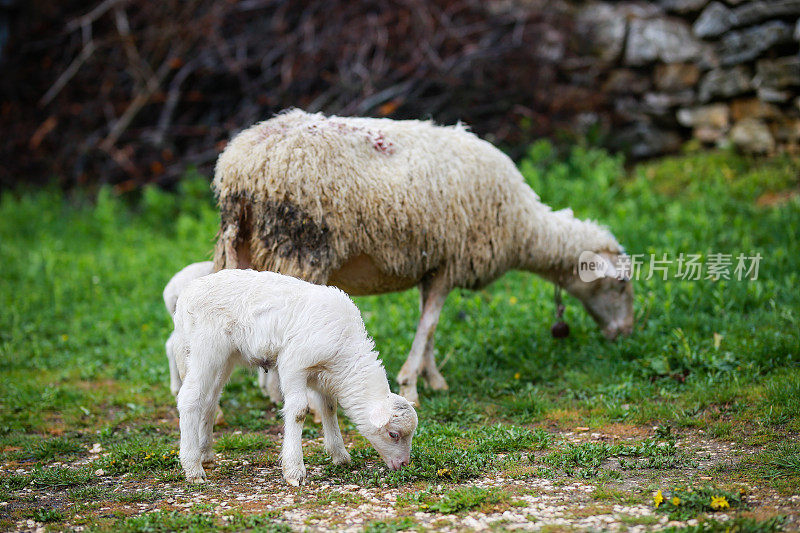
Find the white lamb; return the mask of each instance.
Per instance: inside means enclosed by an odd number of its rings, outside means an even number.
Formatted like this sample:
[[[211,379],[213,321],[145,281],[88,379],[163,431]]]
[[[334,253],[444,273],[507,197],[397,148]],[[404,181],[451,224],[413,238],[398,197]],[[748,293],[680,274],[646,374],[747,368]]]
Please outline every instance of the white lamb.
[[[308,409],[307,390],[312,389],[323,397],[322,422],[325,448],[336,464],[348,463],[350,459],[339,430],[336,412],[337,402],[363,435],[372,443],[389,468],[398,469],[410,463],[410,448],[417,421],[416,411],[404,397],[391,393],[384,369],[367,334],[358,309],[345,293],[335,288],[316,285],[276,273],[247,270],[223,270],[194,281],[180,294],[174,316],[177,366],[183,381],[177,398],[181,430],[180,458],[187,480],[200,483],[206,478],[202,464],[213,462],[212,417],[222,389],[236,364],[277,369],[284,400],[284,435],[281,456],[283,475],[288,483],[296,486],[304,482],[306,476],[301,443],[302,424]]]
[[[179,295],[192,280],[214,273],[214,264],[210,261],[189,264],[173,276],[165,287],[163,294],[164,303],[171,317],[174,315],[177,300]],[[280,403],[283,399],[280,391],[278,378],[275,370],[268,372],[263,369],[258,369],[258,382],[262,392],[266,395],[276,404]],[[181,385],[181,379],[175,363],[174,350],[174,332],[168,339],[165,346],[170,370],[170,389],[174,397],[177,395]],[[321,422],[320,414],[321,410],[321,399],[312,391],[309,395],[310,409],[316,423]],[[219,423],[224,415],[219,407],[216,414],[215,422]]]

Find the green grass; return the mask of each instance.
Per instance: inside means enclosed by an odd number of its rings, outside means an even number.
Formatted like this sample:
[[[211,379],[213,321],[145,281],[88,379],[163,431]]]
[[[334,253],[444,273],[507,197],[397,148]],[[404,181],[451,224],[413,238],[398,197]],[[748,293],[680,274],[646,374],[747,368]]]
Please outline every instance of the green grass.
[[[674,265],[666,282],[657,276],[635,282],[636,327],[633,336],[608,343],[575,299],[566,298],[570,337],[558,341],[548,334],[554,317],[552,285],[526,272],[511,272],[482,291],[453,290],[442,313],[436,337],[437,356],[451,389],[445,393],[421,389],[423,404],[410,467],[398,472],[384,472],[376,453],[357,437],[352,466],[333,466],[320,451],[309,462],[323,466],[319,479],[373,486],[451,485],[506,468],[511,460],[521,468],[515,476],[582,477],[661,473],[692,467],[694,459],[673,446],[667,434],[651,442],[571,444],[552,437],[558,429],[656,426],[674,434],[701,429],[709,435],[764,447],[763,452],[719,474],[771,485],[796,495],[800,473],[796,450],[780,446],[786,435],[800,432],[800,241],[800,202],[796,197],[774,204],[771,193],[798,189],[799,161],[786,156],[764,161],[726,152],[696,153],[645,163],[626,171],[623,159],[582,145],[562,154],[545,142],[535,144],[520,165],[525,178],[554,210],[570,206],[579,217],[596,219],[609,226],[630,254],[701,254],[704,261],[714,252],[763,256],[757,281],[676,280]],[[23,489],[68,491],[77,497],[93,486],[95,468],[119,479],[125,474],[173,481],[181,479],[175,453],[178,437],[163,345],[172,327],[160,297],[164,284],[184,265],[209,258],[219,219],[204,178],[189,175],[172,194],[153,188],[118,198],[106,187],[94,196],[51,189],[7,191],[0,196],[0,310],[0,459],[26,471],[5,470],[0,479],[2,498],[21,501]],[[280,438],[262,433],[280,424],[274,408],[262,397],[252,372],[236,371],[221,400],[228,425],[215,450],[228,457],[260,454],[275,462]],[[414,291],[355,299],[393,382],[408,352],[418,319],[418,294]],[[129,530],[206,526],[183,515],[153,514],[114,525]],[[62,466],[87,454],[94,442],[101,442],[106,452],[87,467]],[[317,437],[320,428],[309,424],[304,435]],[[343,423],[349,439],[356,433],[351,423]]]

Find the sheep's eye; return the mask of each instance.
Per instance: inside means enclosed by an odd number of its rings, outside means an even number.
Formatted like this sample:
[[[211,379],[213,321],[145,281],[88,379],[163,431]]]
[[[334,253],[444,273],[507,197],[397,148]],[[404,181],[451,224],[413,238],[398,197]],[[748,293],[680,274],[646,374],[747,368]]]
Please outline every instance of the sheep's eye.
[[[395,440],[399,439],[399,435],[397,432],[391,431],[390,430],[389,435],[390,437]]]

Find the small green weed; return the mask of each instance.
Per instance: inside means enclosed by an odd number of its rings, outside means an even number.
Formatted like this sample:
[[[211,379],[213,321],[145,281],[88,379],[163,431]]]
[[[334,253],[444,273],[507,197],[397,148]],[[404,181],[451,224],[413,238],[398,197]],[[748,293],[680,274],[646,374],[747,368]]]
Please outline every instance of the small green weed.
[[[178,451],[173,445],[163,442],[138,436],[111,447],[109,454],[94,463],[97,468],[101,468],[108,474],[116,475],[129,472],[133,473],[152,472],[173,470],[179,468]]]
[[[264,451],[269,449],[273,449],[277,446],[275,442],[265,435],[257,433],[233,434],[227,433],[220,436],[215,443],[216,451],[223,452],[243,453],[255,451]]]
[[[41,488],[65,488],[88,483],[94,476],[90,468],[85,468],[75,469],[63,467],[42,467],[34,469],[30,474],[13,475],[3,479],[2,484],[13,490],[20,489],[29,486]]]
[[[440,493],[425,491],[414,493],[398,500],[401,505],[412,506],[420,510],[428,512],[446,514],[460,513],[475,510],[487,512],[504,504],[509,505],[515,504],[510,493],[502,489],[497,488],[463,487]]]
[[[118,520],[107,530],[124,533],[165,533],[177,531],[187,531],[194,532],[214,530],[217,525],[213,516],[206,514],[156,511],[142,515]]]
[[[123,503],[134,503],[153,502],[163,498],[165,496],[161,492],[154,490],[140,490],[121,494],[116,496],[116,500]]]
[[[538,450],[547,448],[553,439],[552,435],[541,429],[537,428],[533,430],[520,427],[495,425],[484,430],[483,435],[479,436],[477,442],[476,451],[497,453],[536,449]]]
[[[401,517],[392,520],[378,521],[370,522],[364,529],[364,533],[394,533],[399,531],[414,530],[417,523],[410,517]]]
[[[770,533],[783,530],[783,524],[785,521],[785,517],[777,516],[764,520],[760,520],[748,517],[735,517],[729,520],[722,521],[711,519],[707,519],[694,526],[678,527],[669,527],[661,530],[666,533]]]
[[[65,515],[61,510],[53,508],[38,508],[32,513],[32,518],[38,522],[48,523],[62,521]]]
[[[670,519],[677,520],[685,520],[694,517],[703,512],[715,512],[741,508],[743,504],[741,493],[721,489],[714,487],[706,486],[697,488],[688,487],[671,489],[665,493],[660,490],[655,493],[653,497],[654,505],[660,512],[669,513]]]

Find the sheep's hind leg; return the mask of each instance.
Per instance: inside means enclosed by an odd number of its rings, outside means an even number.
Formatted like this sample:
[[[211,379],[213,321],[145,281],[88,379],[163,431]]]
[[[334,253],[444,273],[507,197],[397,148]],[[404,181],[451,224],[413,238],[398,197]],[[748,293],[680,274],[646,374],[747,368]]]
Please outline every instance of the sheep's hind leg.
[[[211,388],[212,393],[205,397],[203,421],[203,426],[200,435],[200,447],[202,451],[202,456],[201,460],[204,467],[211,467],[215,462],[215,456],[213,450],[213,428],[217,417],[221,414],[221,410],[219,406],[219,401],[222,389],[229,379],[234,366],[232,361],[229,361],[225,368],[220,372],[214,374],[214,382]]]
[[[169,365],[170,375],[170,388],[172,395],[177,397],[182,382],[180,377],[175,358],[175,352],[176,346],[175,333],[173,332],[166,342],[165,347]]]
[[[191,369],[185,377],[185,381],[178,394],[177,400],[179,415],[180,437],[180,452],[179,456],[187,481],[195,483],[201,483],[205,481],[206,475],[202,465],[202,450],[200,440],[200,433],[203,429],[203,397],[202,390],[193,375],[195,369]]]
[[[317,394],[321,401],[320,406],[325,449],[331,457],[334,464],[347,464],[351,462],[351,458],[345,447],[339,426],[336,411],[337,407],[337,403],[335,399],[327,395],[321,395]]]
[[[420,320],[408,358],[398,374],[398,382],[400,386],[400,394],[419,407],[419,400],[417,390],[417,379],[424,366],[425,347],[431,342],[431,355],[432,353],[433,337],[439,319],[440,313],[449,292],[442,274],[437,274],[432,277],[424,280],[420,286],[421,292],[427,295],[423,307]]]
[[[282,372],[280,376],[281,386],[284,396],[283,416],[284,420],[284,434],[281,455],[282,469],[284,478],[289,485],[297,486],[305,483],[306,471],[303,461],[302,444],[302,427],[308,410],[307,395],[307,378],[301,372]]]

